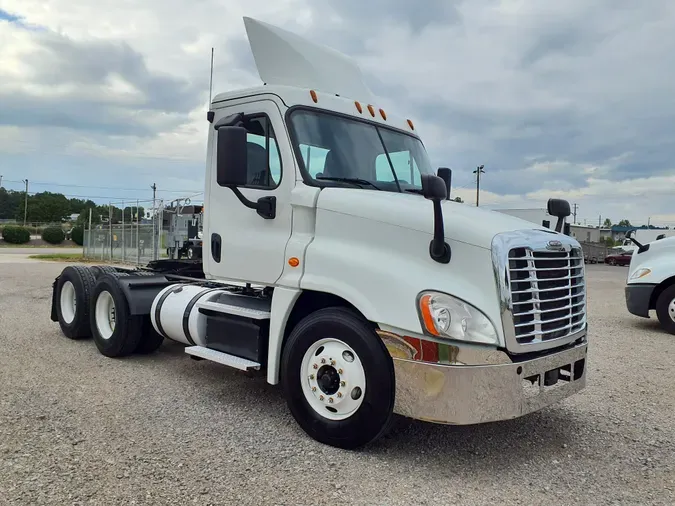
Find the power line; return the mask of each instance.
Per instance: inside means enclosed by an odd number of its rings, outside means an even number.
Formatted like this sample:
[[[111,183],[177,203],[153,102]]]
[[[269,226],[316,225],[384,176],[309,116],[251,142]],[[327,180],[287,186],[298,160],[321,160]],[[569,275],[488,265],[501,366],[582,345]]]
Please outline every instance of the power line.
[[[146,191],[141,188],[128,188],[114,187],[102,186],[88,185],[66,184],[62,183],[40,182],[31,182],[31,185],[35,185],[63,187],[81,188],[104,189],[108,190],[131,191]],[[157,192],[182,193],[195,193],[197,190],[159,190],[158,188]],[[5,179],[4,182],[19,183],[23,183],[23,181]]]

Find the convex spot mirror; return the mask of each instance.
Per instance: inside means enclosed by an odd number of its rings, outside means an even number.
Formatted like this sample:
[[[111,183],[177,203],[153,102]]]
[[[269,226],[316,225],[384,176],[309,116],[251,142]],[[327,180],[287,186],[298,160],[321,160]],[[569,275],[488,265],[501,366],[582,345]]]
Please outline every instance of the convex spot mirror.
[[[571,212],[570,206],[569,202],[563,199],[549,199],[547,205],[547,210],[550,215],[560,218],[564,218],[570,216]]]
[[[442,178],[432,174],[422,174],[421,177],[422,193],[424,198],[432,200],[445,200],[447,197],[447,190],[445,181]]]

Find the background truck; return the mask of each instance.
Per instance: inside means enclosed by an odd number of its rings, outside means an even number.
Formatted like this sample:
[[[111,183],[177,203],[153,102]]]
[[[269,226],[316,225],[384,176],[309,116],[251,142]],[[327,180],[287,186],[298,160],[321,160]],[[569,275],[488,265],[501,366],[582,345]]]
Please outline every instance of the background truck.
[[[584,242],[580,242],[584,255],[585,262],[593,264],[598,263],[603,263],[608,253],[608,249],[605,244]]]
[[[269,384],[280,384],[290,412],[303,430],[318,441],[343,448],[355,448],[375,440],[386,431],[394,414],[444,424],[471,424],[515,418],[550,405],[583,389],[586,382],[587,323],[585,274],[582,249],[577,241],[561,232],[571,211],[568,201],[549,200],[548,210],[558,220],[555,230],[449,200],[450,170],[442,168],[435,172],[413,122],[381,107],[364,82],[359,68],[345,56],[265,23],[243,18],[263,86],[219,94],[210,103],[205,176],[204,253],[200,262],[173,259],[153,261],[146,268],[126,271],[109,267],[67,266],[53,284],[51,317],[72,340],[91,336],[99,351],[110,358],[152,352],[166,339],[184,344],[188,356],[263,374]]]
[[[168,231],[166,237],[167,256],[172,259],[177,259],[186,258],[191,260],[201,258],[202,252],[203,220],[203,206],[197,205],[175,205],[163,210],[168,222],[167,225]]]
[[[632,251],[625,290],[625,296],[627,308],[630,313],[645,318],[650,318],[650,311],[654,310],[662,328],[671,334],[675,334],[675,237],[668,237],[645,244],[635,239],[629,231],[628,237],[635,247]]]

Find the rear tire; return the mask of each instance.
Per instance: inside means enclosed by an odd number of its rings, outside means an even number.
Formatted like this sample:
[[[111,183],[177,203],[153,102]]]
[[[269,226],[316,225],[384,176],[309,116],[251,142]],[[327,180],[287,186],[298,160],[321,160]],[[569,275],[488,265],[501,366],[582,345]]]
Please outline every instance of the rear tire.
[[[392,421],[395,395],[395,378],[392,359],[384,345],[367,321],[350,309],[335,307],[320,310],[306,317],[293,329],[283,350],[281,364],[281,382],[288,406],[293,416],[302,429],[315,440],[328,445],[345,449],[354,449],[375,441],[387,431]]]
[[[96,279],[99,279],[102,275],[110,273],[116,273],[117,271],[114,267],[106,265],[96,265],[98,266],[93,266],[90,268],[92,273]]]
[[[130,316],[128,302],[116,279],[127,274],[116,273],[103,275],[97,282],[91,296],[90,326],[94,341],[100,353],[108,357],[121,357],[130,355],[138,348],[143,332],[143,316],[137,315]]]
[[[656,303],[656,311],[658,319],[662,327],[668,332],[675,335],[675,284],[666,288],[659,296]]]
[[[56,289],[55,298],[56,313],[60,327],[64,335],[71,339],[82,339],[91,337],[89,310],[90,310],[90,295],[94,288],[95,279],[89,268],[82,266],[68,266],[63,271],[58,280]]]

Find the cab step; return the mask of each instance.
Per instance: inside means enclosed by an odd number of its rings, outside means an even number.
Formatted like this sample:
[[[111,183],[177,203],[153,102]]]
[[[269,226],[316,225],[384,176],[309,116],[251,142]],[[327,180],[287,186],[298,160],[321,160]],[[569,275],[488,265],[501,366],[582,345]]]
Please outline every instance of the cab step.
[[[211,361],[224,365],[238,369],[243,371],[260,370],[261,364],[256,362],[201,346],[191,346],[184,349],[186,353],[192,356]]]

